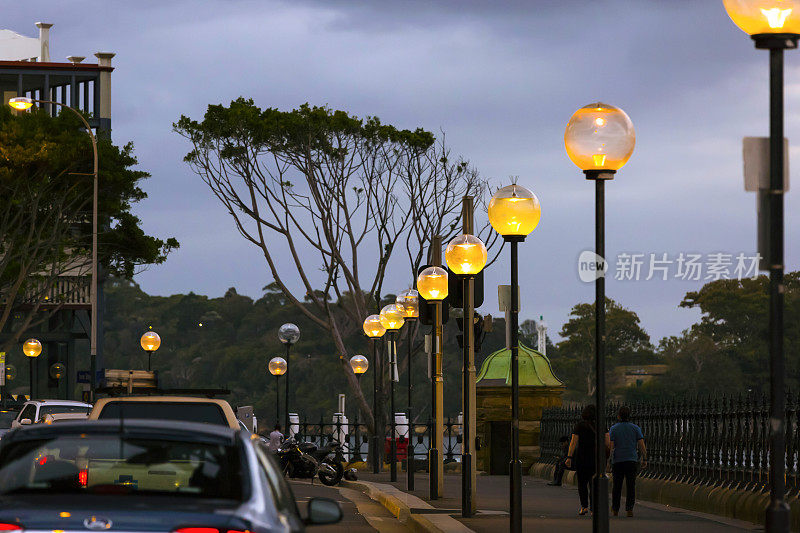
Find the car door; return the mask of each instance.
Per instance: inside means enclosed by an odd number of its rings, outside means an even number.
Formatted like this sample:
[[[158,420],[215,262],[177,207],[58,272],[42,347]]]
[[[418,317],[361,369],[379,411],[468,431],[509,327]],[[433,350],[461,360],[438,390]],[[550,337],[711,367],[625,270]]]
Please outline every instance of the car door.
[[[31,420],[32,423],[34,423],[36,419],[37,410],[35,404],[27,404],[22,410],[19,414],[16,420],[17,426],[19,426],[21,421],[26,418]]]
[[[291,520],[293,529],[302,528],[302,519],[299,512],[293,492],[283,476],[271,453],[263,442],[257,439],[252,441],[258,460],[260,466],[268,482],[276,508],[281,512],[286,514]]]

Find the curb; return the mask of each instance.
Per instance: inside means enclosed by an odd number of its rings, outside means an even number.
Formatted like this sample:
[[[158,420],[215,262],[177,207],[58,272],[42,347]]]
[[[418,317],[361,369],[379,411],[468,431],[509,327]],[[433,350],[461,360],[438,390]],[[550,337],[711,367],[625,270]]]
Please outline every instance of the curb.
[[[473,531],[451,516],[437,512],[425,513],[426,508],[435,512],[435,508],[423,500],[414,496],[403,492],[392,485],[362,481],[341,481],[340,486],[362,492],[382,505],[403,524],[409,527],[412,531],[420,533],[469,533]]]

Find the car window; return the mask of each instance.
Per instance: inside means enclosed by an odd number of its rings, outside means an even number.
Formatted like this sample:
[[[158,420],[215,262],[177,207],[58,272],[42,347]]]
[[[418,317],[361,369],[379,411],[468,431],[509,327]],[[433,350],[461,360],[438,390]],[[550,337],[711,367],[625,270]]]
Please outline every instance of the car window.
[[[39,418],[42,419],[49,414],[72,413],[77,413],[88,414],[91,408],[86,406],[66,405],[44,405],[40,407]]]
[[[20,414],[18,418],[20,421],[27,418],[34,422],[35,422],[35,418],[36,410],[35,406],[33,404],[29,404],[24,407]]]
[[[118,435],[67,434],[50,439],[12,442],[0,451],[0,494],[27,493],[55,494],[66,493],[102,494],[112,496],[159,493],[196,498],[207,498],[240,501],[244,500],[239,449],[232,445],[227,445],[152,438],[122,437]],[[165,505],[170,505],[169,499],[165,499]]]
[[[104,405],[98,416],[99,419],[117,419],[121,418],[138,419],[152,419],[182,421],[186,421],[228,426],[228,422],[220,406],[214,403],[180,402],[142,402],[128,401],[126,402],[110,402]]]
[[[254,447],[259,460],[259,464],[270,486],[271,491],[276,507],[281,511],[299,515],[294,496],[289,486],[267,448],[260,440],[254,441]]]
[[[10,428],[12,423],[16,418],[19,412],[17,411],[4,410],[0,410],[0,429]]]

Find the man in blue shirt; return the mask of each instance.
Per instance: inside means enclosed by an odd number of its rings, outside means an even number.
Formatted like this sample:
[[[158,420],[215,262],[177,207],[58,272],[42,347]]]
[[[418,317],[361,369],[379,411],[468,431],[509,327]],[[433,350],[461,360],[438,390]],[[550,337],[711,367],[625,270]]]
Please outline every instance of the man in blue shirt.
[[[618,412],[618,422],[611,427],[609,432],[612,448],[611,458],[612,462],[613,487],[612,494],[612,511],[614,516],[618,515],[621,501],[622,481],[624,477],[626,486],[626,511],[628,517],[632,517],[635,500],[635,482],[640,460],[642,469],[646,466],[646,449],[642,432],[639,426],[630,422],[630,408],[626,406],[621,406]]]

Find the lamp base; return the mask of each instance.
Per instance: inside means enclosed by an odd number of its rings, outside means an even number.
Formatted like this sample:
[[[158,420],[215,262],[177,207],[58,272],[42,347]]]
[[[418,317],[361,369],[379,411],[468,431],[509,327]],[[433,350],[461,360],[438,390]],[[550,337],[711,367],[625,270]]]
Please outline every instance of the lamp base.
[[[505,242],[523,242],[527,236],[523,235],[504,235],[502,236]]]
[[[756,49],[794,49],[798,48],[798,39],[800,39],[800,35],[789,33],[767,33],[763,34],[755,34],[750,36],[755,42]]]
[[[583,170],[587,180],[612,180],[617,170],[603,169],[595,169],[591,170]]]

